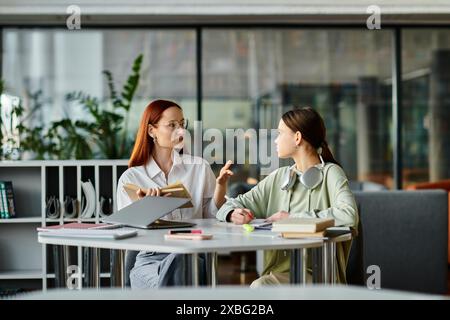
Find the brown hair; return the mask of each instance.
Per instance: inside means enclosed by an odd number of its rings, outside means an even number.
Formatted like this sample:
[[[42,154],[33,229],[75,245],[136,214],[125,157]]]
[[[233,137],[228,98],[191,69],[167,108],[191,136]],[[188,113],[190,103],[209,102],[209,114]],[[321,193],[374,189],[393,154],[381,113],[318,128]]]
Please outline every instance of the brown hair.
[[[136,140],[129,162],[128,167],[131,167],[145,165],[149,161],[154,145],[153,139],[150,138],[148,134],[148,125],[150,124],[154,125],[159,121],[161,117],[163,112],[167,109],[171,107],[176,107],[182,109],[179,105],[172,101],[159,99],[151,102],[146,108],[142,116],[140,125],[136,136]]]
[[[328,146],[326,139],[326,129],[322,118],[319,113],[310,107],[305,107],[301,108],[297,108],[284,113],[282,117],[283,122],[294,132],[298,131],[302,134],[302,138],[310,144],[314,149],[322,148],[322,156],[325,162],[330,162],[339,165]]]

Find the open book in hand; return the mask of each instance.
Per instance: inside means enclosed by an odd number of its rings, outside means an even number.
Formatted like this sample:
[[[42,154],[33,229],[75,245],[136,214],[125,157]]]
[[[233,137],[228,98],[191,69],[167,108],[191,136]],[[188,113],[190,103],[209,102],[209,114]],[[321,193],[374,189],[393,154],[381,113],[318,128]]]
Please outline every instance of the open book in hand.
[[[161,195],[163,196],[169,194],[169,197],[184,198],[192,199],[189,192],[181,182],[176,182],[165,187],[161,188]],[[131,200],[136,201],[140,199],[137,195],[137,191],[140,189],[145,189],[130,183],[126,183],[128,184],[124,184],[124,188]],[[190,200],[189,202],[179,208],[191,208],[194,206]]]

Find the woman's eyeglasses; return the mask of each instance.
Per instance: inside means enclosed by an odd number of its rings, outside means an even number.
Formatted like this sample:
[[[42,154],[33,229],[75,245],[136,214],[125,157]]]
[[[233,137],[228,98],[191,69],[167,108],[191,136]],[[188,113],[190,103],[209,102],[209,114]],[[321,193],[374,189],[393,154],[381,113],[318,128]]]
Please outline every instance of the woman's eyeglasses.
[[[187,129],[188,127],[188,120],[183,120],[179,121],[171,121],[166,124],[163,124],[163,126],[165,126],[172,130],[181,129],[179,128]]]

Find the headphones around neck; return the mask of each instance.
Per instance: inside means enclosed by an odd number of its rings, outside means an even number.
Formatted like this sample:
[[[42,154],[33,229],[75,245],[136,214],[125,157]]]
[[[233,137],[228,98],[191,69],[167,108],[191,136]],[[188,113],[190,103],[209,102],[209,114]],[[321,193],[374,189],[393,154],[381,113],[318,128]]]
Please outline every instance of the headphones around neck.
[[[295,184],[297,177],[302,185],[311,190],[315,188],[320,185],[323,179],[323,168],[325,167],[325,163],[320,153],[319,156],[321,163],[320,165],[316,165],[308,169],[303,173],[297,170],[295,164],[289,168],[288,174],[285,180],[281,186],[281,190],[287,191],[292,188]]]

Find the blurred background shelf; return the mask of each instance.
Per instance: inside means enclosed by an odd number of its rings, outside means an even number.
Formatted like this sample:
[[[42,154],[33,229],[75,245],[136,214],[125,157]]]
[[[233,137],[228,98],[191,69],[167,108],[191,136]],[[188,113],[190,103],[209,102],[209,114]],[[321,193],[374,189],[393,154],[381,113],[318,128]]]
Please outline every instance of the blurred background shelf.
[[[100,278],[110,278],[110,273],[100,273]],[[53,273],[49,274],[48,274],[45,276],[49,279],[53,279],[55,278],[55,274]],[[84,278],[84,275],[83,276]]]
[[[40,223],[42,222],[42,218],[38,217],[32,217],[28,218],[25,217],[21,218],[16,218],[4,219],[0,219],[0,224],[5,223],[5,224],[10,223]]]
[[[36,227],[75,222],[85,222],[94,223],[99,221],[100,211],[99,205],[101,198],[112,198],[112,211],[116,211],[116,185],[121,175],[127,168],[127,160],[70,160],[56,161],[0,161],[0,180],[7,181],[12,181],[16,208],[16,217],[8,219],[0,219],[0,287],[8,288],[39,289],[43,290],[59,286],[65,286],[66,282],[55,278],[55,255],[62,254],[66,265],[77,265],[83,268],[85,248],[77,247],[69,247],[64,251],[51,245],[42,245],[37,242],[37,234]],[[58,218],[47,218],[46,213],[46,200],[50,197],[54,197],[62,204],[67,196],[75,200],[79,216],[81,206],[84,196],[81,185],[81,181],[92,181],[95,191],[95,203],[94,214],[92,218],[66,218],[61,204]],[[101,250],[101,273],[102,285],[109,285],[110,250]]]
[[[3,280],[24,279],[41,279],[43,275],[42,270],[34,269],[36,270],[10,270],[0,271],[0,279]]]
[[[96,218],[64,218],[63,221],[66,222],[96,222]]]

